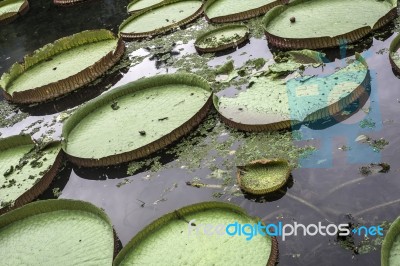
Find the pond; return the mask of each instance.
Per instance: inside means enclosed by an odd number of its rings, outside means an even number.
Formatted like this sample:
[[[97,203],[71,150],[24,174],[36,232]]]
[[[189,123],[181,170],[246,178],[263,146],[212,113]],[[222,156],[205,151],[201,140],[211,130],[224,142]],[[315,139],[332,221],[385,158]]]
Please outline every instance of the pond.
[[[90,169],[77,167],[68,162],[40,199],[55,198],[77,199],[90,202],[103,209],[108,214],[123,245],[148,224],[162,215],[187,205],[207,201],[227,201],[242,207],[251,215],[260,217],[266,222],[301,223],[305,225],[323,223],[351,223],[355,225],[386,225],[399,216],[400,196],[399,162],[400,128],[400,78],[393,73],[389,60],[389,45],[400,29],[399,19],[353,45],[323,50],[330,62],[315,68],[307,68],[304,73],[308,75],[325,76],[346,65],[347,60],[354,57],[355,52],[361,53],[368,63],[371,77],[371,87],[367,97],[351,106],[347,114],[295,128],[292,132],[248,134],[235,131],[223,125],[215,111],[211,111],[208,118],[188,136],[154,155],[132,164]],[[127,51],[120,63],[98,82],[57,100],[34,106],[11,107],[1,98],[2,125],[0,132],[2,138],[22,132],[31,134],[37,139],[48,136],[59,140],[63,121],[74,108],[106,91],[143,77],[188,70],[206,77],[217,66],[233,60],[236,68],[243,66],[249,59],[264,58],[270,65],[276,48],[270,47],[264,35],[253,31],[248,43],[230,54],[198,55],[194,47],[195,36],[208,25],[203,17],[176,32],[150,40],[127,42]],[[57,7],[47,0],[30,1],[30,11],[13,23],[0,27],[0,74],[4,73],[14,62],[21,61],[25,55],[55,40],[84,30],[104,28],[117,33],[119,24],[128,17],[125,0],[96,0],[69,7]],[[279,240],[279,265],[320,265],[322,261],[327,265],[380,265],[380,239],[359,237],[342,241],[335,236],[300,236]],[[241,144],[248,145],[240,155],[244,161],[257,153],[272,156],[287,151],[299,166],[291,172],[290,184],[281,193],[267,198],[258,198],[243,194],[235,185],[236,175],[233,159]],[[232,97],[248,84],[236,84],[219,90],[217,94]],[[385,174],[373,169],[365,175],[366,166],[381,163],[390,164],[390,171]],[[199,188],[186,184],[194,181],[210,185]],[[358,141],[365,136],[370,138],[369,144]],[[259,19],[254,19],[251,25],[259,24]]]

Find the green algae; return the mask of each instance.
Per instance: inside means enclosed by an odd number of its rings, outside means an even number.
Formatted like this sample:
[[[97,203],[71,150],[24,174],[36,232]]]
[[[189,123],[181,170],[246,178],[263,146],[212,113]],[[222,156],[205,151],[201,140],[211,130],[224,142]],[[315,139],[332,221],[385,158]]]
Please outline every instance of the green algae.
[[[0,100],[0,128],[9,127],[10,127],[28,117],[30,115],[28,114],[23,112],[13,105],[4,100]]]
[[[144,12],[139,15],[135,15],[129,18],[122,23],[120,27],[120,32],[127,33],[142,33],[155,31],[158,29],[172,26],[177,23],[187,18],[196,13],[196,11],[200,9],[202,5],[202,2],[197,0],[185,0],[181,1],[174,1],[168,4],[166,4]]]
[[[305,38],[332,37],[348,33],[360,28],[367,27],[373,28],[380,18],[386,15],[395,6],[389,1],[363,0],[346,1],[346,0],[299,0],[291,2],[288,6],[281,6],[267,13],[264,21],[266,31],[270,34],[284,38],[301,39]],[[289,20],[293,17],[297,18],[294,23]]]

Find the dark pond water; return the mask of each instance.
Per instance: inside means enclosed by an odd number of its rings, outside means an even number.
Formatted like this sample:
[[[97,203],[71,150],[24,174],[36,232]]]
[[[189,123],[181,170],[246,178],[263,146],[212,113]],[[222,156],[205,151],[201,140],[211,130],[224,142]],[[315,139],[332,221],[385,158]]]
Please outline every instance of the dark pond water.
[[[393,220],[400,214],[400,164],[399,160],[400,130],[400,79],[394,75],[389,63],[387,48],[396,34],[389,30],[377,38],[370,37],[355,47],[367,60],[371,75],[371,91],[363,106],[347,119],[339,123],[330,121],[316,125],[302,126],[299,131],[303,140],[308,139],[319,149],[300,163],[304,166],[293,171],[293,183],[285,196],[263,203],[241,197],[234,197],[230,201],[246,209],[250,214],[262,217],[268,222],[297,222],[307,224],[322,222],[342,223],[357,222],[368,225],[376,225]],[[58,179],[41,198],[53,198],[52,188],[62,188],[61,198],[78,199],[88,201],[104,209],[110,217],[122,243],[126,243],[147,224],[166,213],[189,204],[213,200],[213,190],[186,187],[186,181],[192,180],[194,176],[204,177],[210,173],[210,169],[199,169],[190,174],[179,167],[160,171],[151,175],[146,171],[133,176],[126,176],[126,165],[103,169],[80,169],[68,163]],[[91,1],[74,7],[63,8],[53,6],[50,0],[30,1],[31,9],[28,14],[14,23],[0,28],[0,74],[7,70],[15,61],[20,61],[27,54],[44,45],[57,39],[86,29],[105,28],[116,31],[121,21],[126,17],[126,1],[114,0]],[[335,237],[310,237],[296,236],[280,242],[280,265],[380,265],[380,246],[366,254],[357,254],[350,250],[342,248]],[[50,125],[55,113],[74,106],[105,91],[104,87],[95,91],[89,89],[83,94],[72,94],[68,99],[69,103],[64,99],[39,107],[29,109],[31,116],[10,128],[1,128],[2,137],[20,133],[23,129],[38,120],[44,120],[50,127],[40,127],[33,137],[38,137],[42,134],[50,134],[57,138],[60,133],[60,125]],[[140,65],[122,71],[103,84],[110,84],[114,87],[143,77],[168,72],[162,68],[157,68],[155,62],[145,59]],[[266,39],[252,39],[250,43],[230,55],[238,67],[250,58],[273,58]],[[334,49],[326,51],[331,61],[326,67],[310,70],[305,73],[323,75],[332,73],[334,69],[345,65],[344,57],[353,56],[355,51]],[[383,162],[391,165],[390,173],[380,173],[363,178],[359,171],[360,166]],[[361,135],[367,135],[375,139],[383,138],[391,143],[381,152],[377,152],[367,145],[358,143],[354,140]],[[209,63],[212,67],[227,61],[227,55],[213,58]],[[192,42],[179,48],[185,49],[182,53],[194,53]],[[365,128],[365,121],[373,122],[375,126]],[[352,149],[348,151],[339,150],[344,145]],[[117,187],[126,178],[128,184]],[[303,145],[305,141],[299,140],[297,145]],[[360,242],[361,238],[355,238],[356,244]],[[137,51],[131,57],[143,52]],[[221,200],[230,200],[224,196]],[[35,126],[26,131],[31,132]]]

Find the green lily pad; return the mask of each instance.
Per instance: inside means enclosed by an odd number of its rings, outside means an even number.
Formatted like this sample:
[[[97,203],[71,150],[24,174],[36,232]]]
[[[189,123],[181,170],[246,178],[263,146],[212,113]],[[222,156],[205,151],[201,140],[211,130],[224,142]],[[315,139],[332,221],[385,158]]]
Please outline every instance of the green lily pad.
[[[399,74],[400,74],[400,35],[399,35],[395,37],[395,38],[392,42],[389,49],[389,55],[391,64],[394,70]]]
[[[27,0],[3,0],[1,1],[0,2],[0,25],[3,24],[7,24],[13,21],[19,16],[25,14],[29,9],[29,4]]]
[[[60,39],[37,50],[31,55],[25,56],[23,63],[15,63],[7,73],[3,74],[0,81],[0,85],[3,89],[8,100],[18,103],[28,103],[39,102],[55,98],[70,92],[87,84],[103,74],[117,62],[123,54],[124,50],[124,45],[122,41],[114,36],[113,33],[107,30],[92,30],[90,31],[85,31]]]
[[[225,233],[225,225],[237,222],[241,224],[256,224],[261,220],[248,216],[244,210],[234,205],[220,202],[206,202],[185,207],[163,216],[146,227],[140,232],[123,248],[114,261],[114,266],[125,265],[267,265],[271,266],[276,264],[278,248],[275,238],[258,234],[248,241],[245,236],[230,236]],[[220,225],[222,231],[220,235],[209,235],[203,231],[206,224],[215,226]],[[192,220],[192,226],[188,225]]]
[[[291,169],[287,160],[262,160],[254,161],[244,166],[238,166],[237,177],[238,183],[241,189],[249,193],[256,195],[262,195],[273,192],[279,189],[285,185],[290,175]]]
[[[388,231],[384,239],[381,250],[381,266],[395,266],[400,265],[400,217],[393,222]]]
[[[63,144],[63,149],[74,163],[85,166],[95,166],[116,164],[144,157],[170,144],[186,134],[204,118],[211,104],[211,90],[206,80],[194,74],[174,74],[170,75],[161,75],[133,82],[113,90],[99,97],[80,108],[64,123],[63,134],[65,140]]]
[[[112,265],[115,244],[113,229],[109,219],[103,211],[89,203],[80,201],[59,199],[60,200],[48,200],[35,202],[0,216],[0,243],[1,265],[103,265]]]
[[[128,13],[132,13],[143,10],[144,9],[152,7],[164,1],[162,0],[134,0],[128,4],[127,9]]]
[[[201,0],[166,0],[152,7],[136,13],[131,16],[124,21],[122,23],[119,28],[120,35],[125,39],[135,39],[149,37],[161,34],[169,31],[180,26],[182,26],[192,21],[201,15],[203,10],[203,4]]]
[[[324,77],[303,77],[286,81],[283,79],[277,78],[273,75],[261,76],[250,80],[251,87],[232,98],[224,97],[218,98],[214,95],[214,104],[221,116],[223,121],[230,126],[247,131],[256,131],[288,129],[295,125],[305,122],[310,122],[336,114],[343,110],[347,105],[360,97],[365,92],[365,88],[368,84],[369,78],[368,66],[362,57],[357,54],[355,61],[344,68],[331,75]]]
[[[89,1],[87,0],[53,0],[53,2],[55,5],[64,6],[72,5],[81,3],[82,2]]]
[[[236,47],[247,40],[249,36],[249,30],[246,26],[242,25],[229,25],[227,26],[221,27],[207,32],[201,35],[196,39],[195,46],[196,50],[200,52],[213,52],[222,51],[227,49]]]
[[[277,47],[294,49],[305,48],[312,49],[339,46],[342,42],[351,43],[357,41],[371,32],[387,24],[397,16],[397,1],[393,0],[354,0],[350,1],[344,0],[293,0],[289,4],[279,6],[272,9],[267,13],[263,20],[264,26],[269,43]],[[311,11],[313,15],[309,15]]]
[[[249,1],[227,0],[208,0],[205,5],[205,15],[207,20],[214,23],[221,23],[239,21],[248,19],[256,17],[264,14],[273,7],[284,3],[286,0],[253,0]]]
[[[21,136],[15,136],[0,140],[0,214],[14,208],[19,207],[33,200],[43,192],[50,184],[56,174],[61,162],[61,156],[60,154],[61,146],[59,142],[52,143],[42,148],[37,147],[29,136],[23,135]]]

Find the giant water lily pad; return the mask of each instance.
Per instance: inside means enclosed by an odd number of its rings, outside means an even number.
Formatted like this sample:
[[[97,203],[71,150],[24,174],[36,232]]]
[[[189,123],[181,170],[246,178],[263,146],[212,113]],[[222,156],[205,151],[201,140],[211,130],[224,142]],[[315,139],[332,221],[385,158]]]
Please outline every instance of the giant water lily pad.
[[[358,40],[375,30],[390,22],[397,14],[397,0],[354,0],[350,1],[344,0],[294,0],[288,4],[279,6],[272,9],[267,13],[263,21],[268,41],[275,46],[283,48],[289,48],[293,49],[304,48],[308,48],[312,49],[339,46],[342,43],[350,43]]]
[[[0,216],[0,252],[2,265],[112,265],[114,250],[114,238],[113,229],[109,219],[103,211],[91,204],[82,201],[64,200],[46,200],[35,202]]]
[[[273,192],[279,189],[284,186],[288,179],[290,175],[291,169],[289,165],[288,161],[284,160],[276,159],[278,160],[260,160],[251,162],[247,165],[238,167],[237,176],[238,183],[241,189],[249,193],[256,195],[262,195]]]
[[[221,23],[239,21],[248,19],[259,16],[265,13],[273,7],[282,4],[286,2],[285,0],[253,0],[249,1],[227,0],[208,0],[205,5],[205,13],[206,19],[214,23]]]
[[[186,24],[192,21],[201,15],[203,6],[201,0],[167,0],[148,9],[136,13],[124,21],[119,27],[120,35],[125,39],[135,39],[153,36],[167,32],[175,28]]]
[[[287,129],[294,125],[300,124],[304,122],[310,122],[336,114],[340,112],[349,104],[365,93],[365,87],[368,86],[369,78],[369,74],[367,65],[363,58],[357,54],[354,62],[331,75],[324,77],[304,77],[293,79],[286,81],[271,75],[254,78],[250,81],[251,86],[247,90],[240,93],[234,98],[214,96],[214,104],[221,116],[223,121],[229,125],[236,128],[247,131],[258,131]]]
[[[128,13],[132,13],[148,8],[156,5],[164,1],[162,0],[134,0],[128,4],[127,9]]]
[[[193,74],[173,74],[171,75],[160,75],[155,77],[139,80],[113,90],[90,102],[76,111],[64,124],[63,133],[64,138],[63,149],[74,163],[85,166],[94,166],[116,164],[144,157],[170,144],[186,134],[204,118],[211,104],[211,90],[206,80]]]
[[[249,35],[249,30],[246,26],[242,25],[229,25],[227,26],[221,27],[207,32],[201,35],[196,39],[195,46],[196,50],[200,52],[213,52],[222,51],[227,49],[236,47],[247,40]]]
[[[31,55],[25,56],[23,63],[15,63],[8,72],[3,75],[0,81],[0,86],[3,88],[5,96],[8,100],[18,103],[29,103],[45,101],[63,95],[87,84],[103,74],[117,62],[123,54],[124,50],[124,45],[122,41],[114,36],[113,33],[107,30],[92,30],[90,31],[85,31],[60,39],[37,50]]]
[[[231,204],[216,202],[206,202],[185,207],[163,216],[146,227],[131,240],[116,257],[113,265],[230,265],[275,265],[277,258],[278,247],[275,238],[258,234],[248,241],[244,235],[229,236],[225,232],[225,225],[237,222],[241,224],[257,224],[260,220],[249,216],[240,208]],[[221,225],[222,234],[218,235],[207,235],[203,230],[207,224],[214,226]],[[188,225],[192,220],[192,226]]]
[[[393,222],[388,231],[386,235],[382,244],[381,255],[381,266],[395,266],[400,265],[400,217]]]
[[[3,24],[7,24],[15,20],[18,16],[23,15],[29,10],[29,4],[27,0],[3,0],[1,1],[0,2],[0,25]]]
[[[390,61],[393,68],[397,73],[398,74],[400,74],[400,35],[398,35],[392,42],[390,46],[389,53]]]
[[[40,148],[34,144],[29,136],[15,136],[0,140],[0,214],[14,208],[19,207],[33,200],[43,192],[50,184],[56,174],[61,162],[61,157],[60,153],[61,147],[60,143],[56,142],[48,145],[43,148]]]

